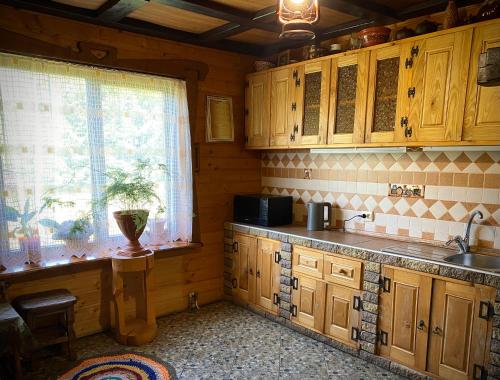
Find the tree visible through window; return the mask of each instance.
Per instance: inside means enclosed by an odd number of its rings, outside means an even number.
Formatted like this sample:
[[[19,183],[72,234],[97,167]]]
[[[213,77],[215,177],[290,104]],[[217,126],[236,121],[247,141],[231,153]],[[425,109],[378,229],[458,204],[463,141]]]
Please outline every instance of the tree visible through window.
[[[29,254],[40,252],[46,258],[55,258],[65,255],[89,255],[115,247],[123,242],[112,215],[113,207],[105,208],[96,205],[106,181],[106,171],[112,168],[131,169],[138,160],[148,160],[152,165],[165,164],[168,173],[160,172],[154,173],[157,192],[165,206],[165,212],[158,215],[153,208],[150,215],[151,231],[143,237],[156,243],[191,239],[192,201],[190,138],[185,83],[177,80],[35,59],[4,54],[0,54],[0,192],[0,257],[6,266],[20,264],[28,259]],[[69,239],[66,230],[73,227],[80,222],[78,239]]]

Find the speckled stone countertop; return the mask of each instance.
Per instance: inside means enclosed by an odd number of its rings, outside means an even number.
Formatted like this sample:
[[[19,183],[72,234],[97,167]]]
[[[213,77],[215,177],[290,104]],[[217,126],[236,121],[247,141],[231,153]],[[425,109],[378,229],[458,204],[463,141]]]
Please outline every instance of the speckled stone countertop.
[[[232,225],[251,229],[250,233],[260,236],[259,231],[264,231],[268,233],[270,238],[274,237],[280,240],[279,235],[281,234],[301,239],[307,239],[318,244],[312,244],[313,248],[323,249],[320,243],[329,244],[386,255],[407,258],[418,261],[437,264],[443,266],[491,275],[500,276],[500,269],[496,270],[468,267],[450,263],[444,260],[445,257],[459,253],[456,249],[415,242],[407,242],[385,238],[376,237],[332,230],[316,231],[308,231],[305,227],[299,226],[265,227],[241,223],[231,222]],[[498,254],[496,250],[483,249],[475,253],[492,254]]]

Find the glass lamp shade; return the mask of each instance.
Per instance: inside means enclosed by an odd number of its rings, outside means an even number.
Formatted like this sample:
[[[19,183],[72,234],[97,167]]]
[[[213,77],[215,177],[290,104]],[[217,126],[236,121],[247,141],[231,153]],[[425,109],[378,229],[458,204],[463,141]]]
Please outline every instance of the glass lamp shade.
[[[291,23],[305,23],[312,24],[317,21],[319,17],[319,13],[318,0],[279,0],[279,6],[278,13],[279,21],[284,24]]]
[[[315,39],[315,34],[312,28],[312,24],[318,20],[319,16],[318,0],[280,0],[279,3],[278,16],[279,20],[283,25],[282,33],[280,34],[280,38],[297,39]]]

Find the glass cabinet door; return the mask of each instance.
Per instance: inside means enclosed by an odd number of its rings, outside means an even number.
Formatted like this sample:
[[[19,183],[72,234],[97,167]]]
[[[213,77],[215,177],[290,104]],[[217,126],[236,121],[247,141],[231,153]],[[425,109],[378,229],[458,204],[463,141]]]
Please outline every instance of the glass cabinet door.
[[[402,104],[399,100],[404,98],[404,89],[408,87],[404,85],[407,75],[405,71],[404,63],[401,58],[401,45],[396,45],[373,50],[370,53],[370,62],[368,86],[367,111],[365,142],[391,142],[395,141],[395,132],[400,121],[402,110]]]
[[[331,68],[330,105],[329,121],[328,144],[349,144],[362,143],[364,140],[364,134],[366,103],[367,86],[366,79],[368,67],[369,52],[362,52],[332,59]]]
[[[293,145],[311,145],[326,144],[326,140],[328,124],[329,91],[330,81],[330,60],[323,60],[318,62],[308,63],[301,67],[297,70],[299,81],[303,83],[297,98],[297,109],[294,127],[295,139]]]

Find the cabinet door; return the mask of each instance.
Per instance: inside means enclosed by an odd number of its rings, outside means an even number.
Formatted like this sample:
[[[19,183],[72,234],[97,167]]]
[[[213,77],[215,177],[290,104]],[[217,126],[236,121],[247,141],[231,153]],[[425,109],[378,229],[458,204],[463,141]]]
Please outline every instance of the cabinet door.
[[[500,141],[500,86],[492,87],[477,86],[478,65],[479,55],[491,48],[496,48],[500,47],[500,23],[496,22],[492,24],[480,26],[474,29],[474,34],[471,57],[466,107],[464,121],[463,140],[470,141]]]
[[[280,278],[280,266],[276,261],[277,255],[280,251],[280,242],[266,239],[259,239],[258,244],[256,262],[256,292],[255,301],[257,305],[269,311],[277,313],[278,309],[277,298],[279,294]]]
[[[327,289],[325,327],[325,334],[352,346],[357,346],[358,335],[359,335],[361,295],[360,291],[333,284],[327,283]]]
[[[271,72],[271,127],[270,146],[288,146],[291,141],[291,137],[293,126],[295,119],[293,113],[297,106],[292,107],[295,82],[292,77],[293,72],[291,68],[285,68]]]
[[[294,282],[292,290],[292,321],[321,333],[323,332],[324,324],[325,309],[326,283],[320,280],[301,275],[296,276],[298,277],[294,277]]]
[[[234,249],[233,272],[233,294],[236,300],[243,303],[254,303],[255,293],[255,263],[257,244],[257,238],[239,234],[235,234],[233,240],[235,244]]]
[[[370,143],[374,143],[391,142],[395,141],[395,133],[400,125],[400,120],[404,113],[401,100],[407,93],[409,74],[404,65],[404,60],[401,56],[402,47],[399,45],[390,46],[372,50],[370,53],[369,73],[368,84],[366,130],[365,135],[365,142]]]
[[[329,121],[328,144],[344,144],[362,143],[364,140],[364,134],[366,110],[366,106],[368,67],[369,52],[360,52],[360,53],[348,55],[332,59],[331,66],[330,103]]]
[[[311,145],[326,144],[328,121],[329,93],[330,79],[330,59],[312,63],[307,63],[298,71],[299,75],[299,83],[302,83],[297,98],[297,110],[295,115],[296,119],[293,132],[294,140],[291,145]]]
[[[428,364],[428,371],[446,379],[473,379],[474,365],[485,366],[486,343],[488,327],[488,320],[479,317],[481,306],[481,301],[493,302],[495,297],[494,289],[482,286],[476,286],[469,284],[462,284],[440,280],[435,280],[432,296],[432,313],[430,329]]]
[[[384,289],[380,297],[381,309],[379,316],[379,327],[381,331],[381,340],[380,353],[410,367],[420,370],[426,370],[428,331],[430,312],[430,305],[432,285],[432,278],[412,272],[400,270],[388,267],[384,267],[383,271]]]
[[[404,57],[413,60],[412,71],[412,82],[408,90],[407,100],[409,100],[408,131],[405,135],[407,141],[427,142],[452,141],[457,141],[461,139],[467,81],[472,34],[472,29],[425,39],[416,42],[410,51],[404,51]]]
[[[247,147],[269,147],[270,109],[270,73],[264,72],[250,75],[247,80],[245,95],[245,141]]]

